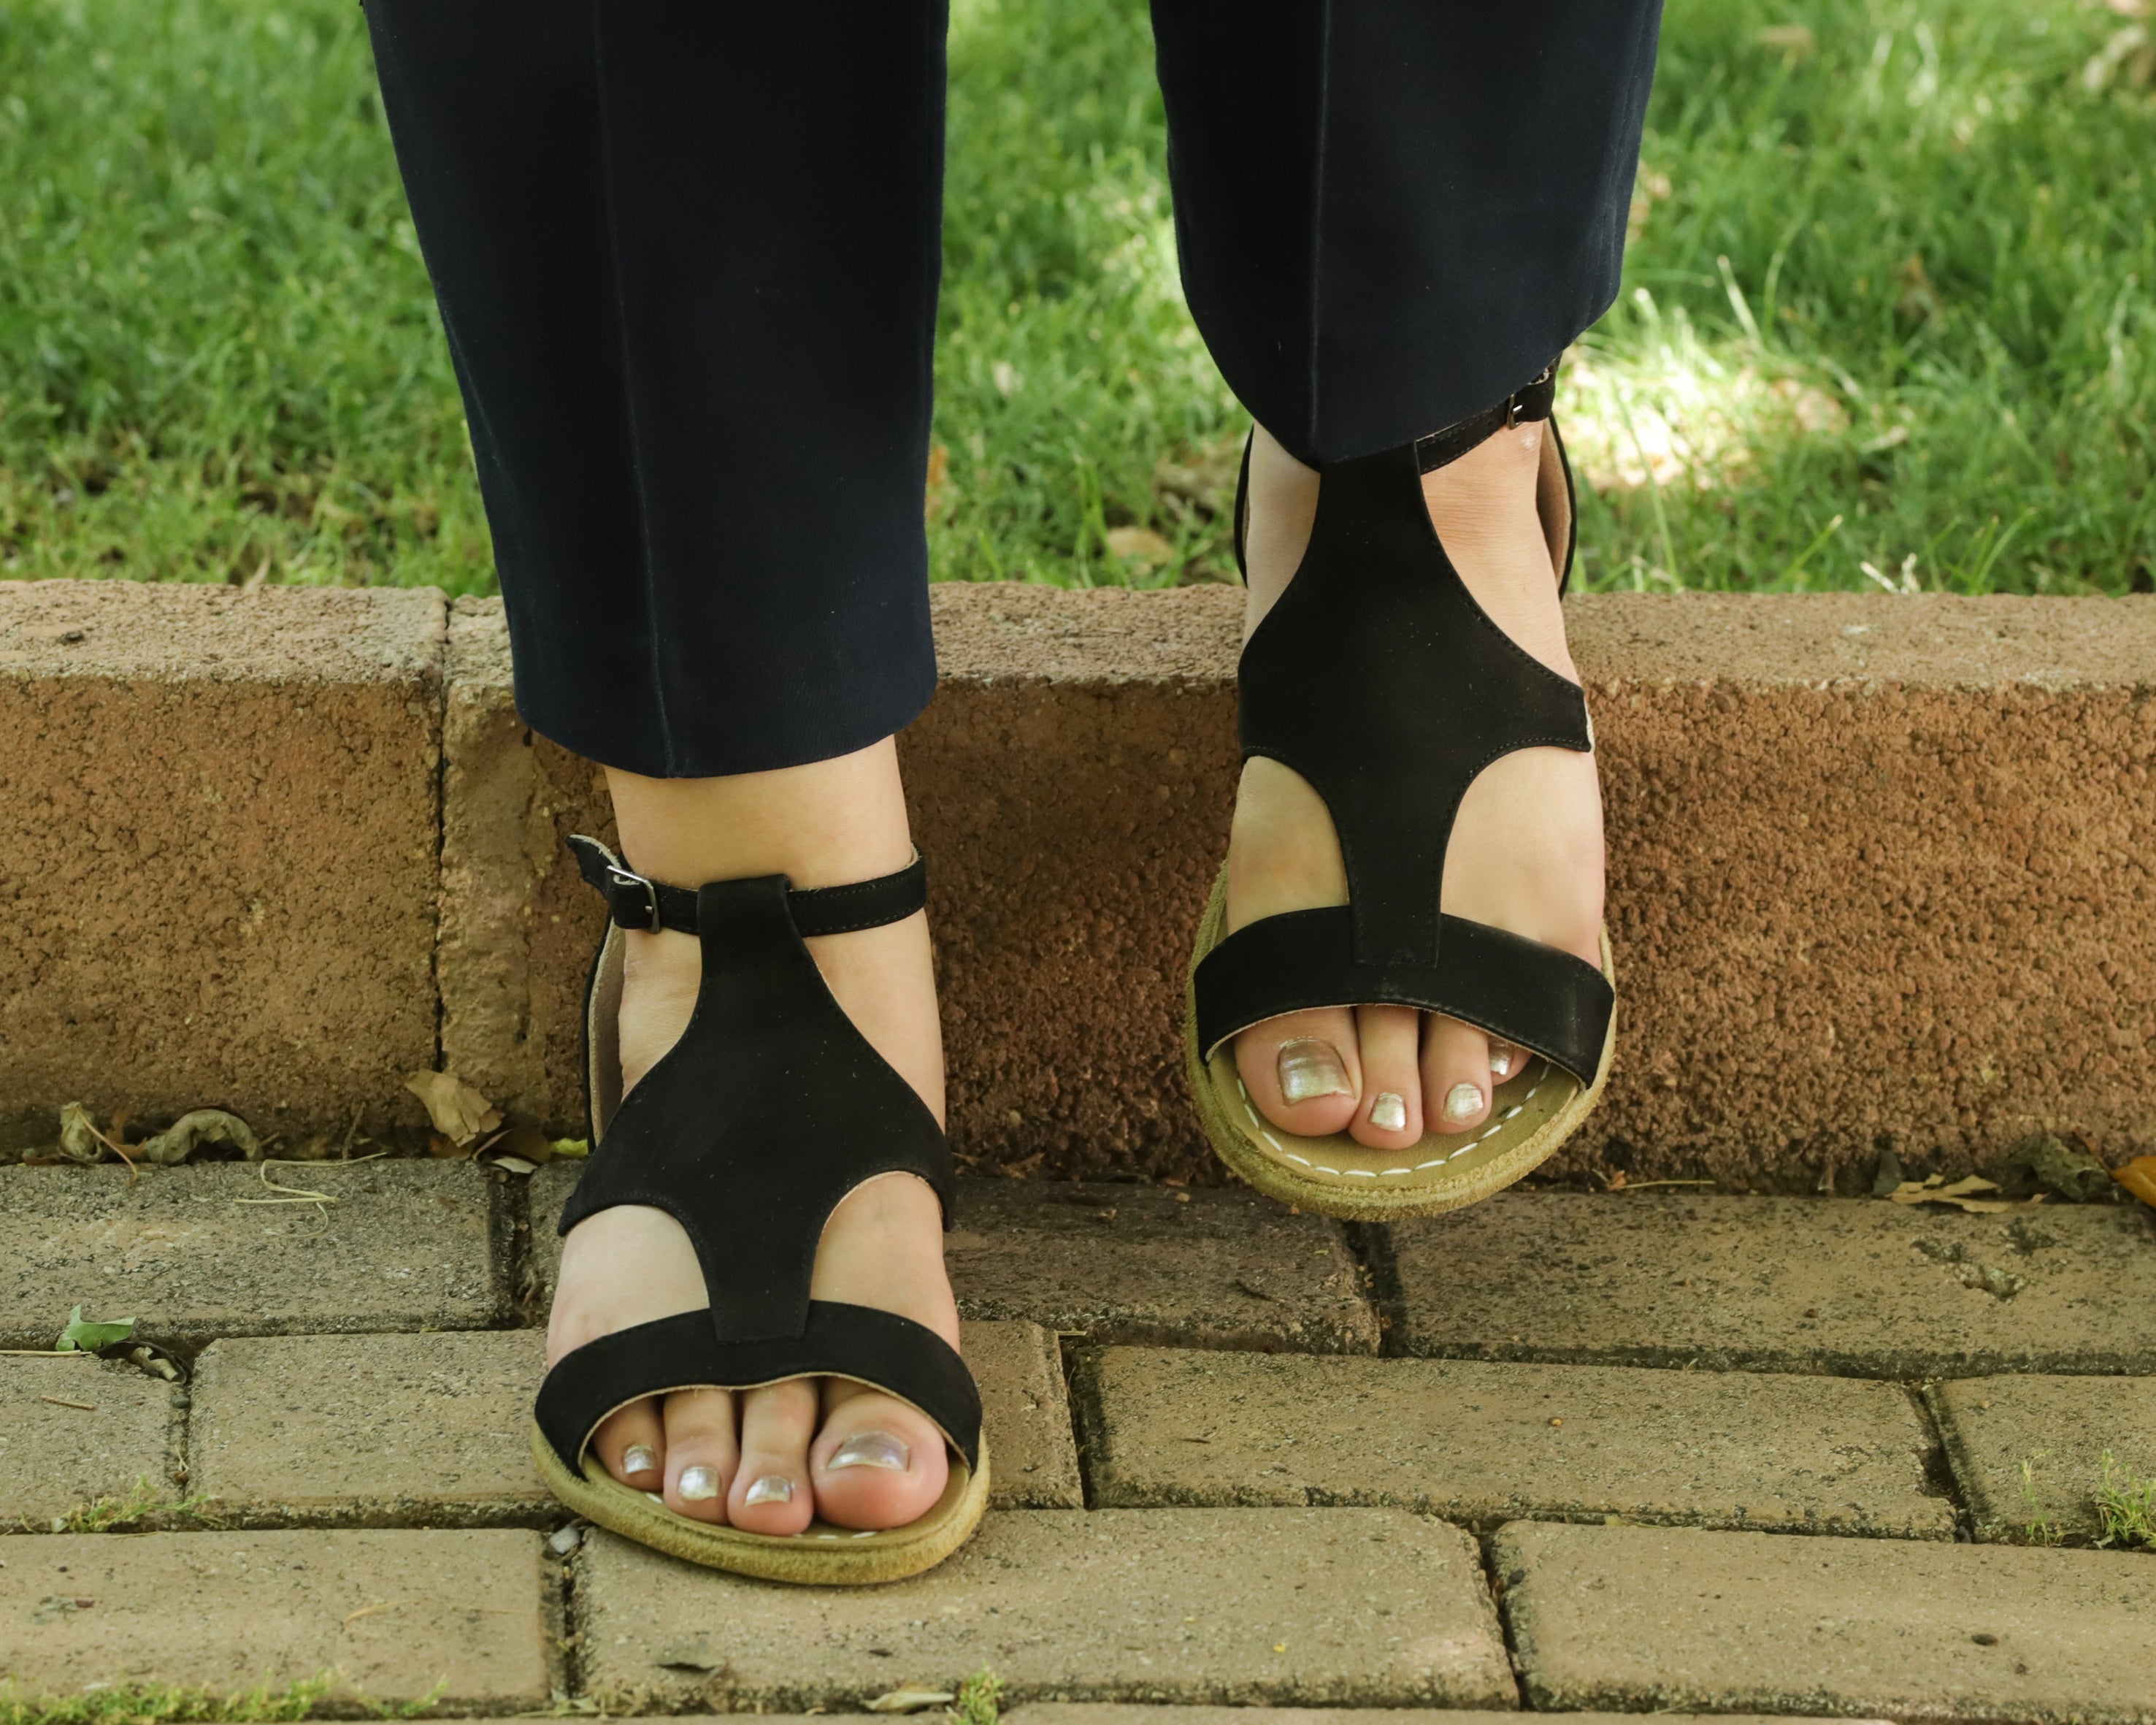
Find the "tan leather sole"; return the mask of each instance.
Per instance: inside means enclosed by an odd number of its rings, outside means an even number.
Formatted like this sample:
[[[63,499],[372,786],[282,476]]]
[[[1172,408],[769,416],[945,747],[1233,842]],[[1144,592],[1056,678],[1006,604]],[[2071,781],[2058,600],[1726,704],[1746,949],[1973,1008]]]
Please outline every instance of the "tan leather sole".
[[[1496,1089],[1491,1116],[1482,1127],[1466,1134],[1427,1134],[1411,1151],[1373,1151],[1344,1133],[1308,1138],[1284,1130],[1260,1116],[1235,1069],[1232,1038],[1209,1058],[1198,1044],[1194,980],[1197,965],[1224,936],[1226,874],[1223,867],[1201,923],[1186,985],[1185,1064],[1200,1118],[1214,1151],[1234,1172],[1270,1197],[1311,1212],[1347,1219],[1373,1221],[1442,1213],[1480,1201],[1521,1178],[1555,1153],[1592,1111],[1604,1089],[1612,1063],[1617,1019],[1614,1011],[1592,1084],[1587,1085],[1537,1056]],[[1614,984],[1614,965],[1605,929],[1601,943],[1603,974]]]
[[[988,1505],[990,1462],[984,1437],[976,1470],[953,1458],[947,1486],[936,1505],[915,1522],[896,1529],[861,1532],[814,1522],[802,1534],[788,1537],[761,1535],[683,1517],[641,1491],[624,1486],[590,1459],[581,1475],[565,1468],[535,1423],[531,1432],[531,1453],[550,1491],[575,1512],[628,1538],[701,1565],[767,1580],[810,1585],[867,1585],[904,1578],[929,1570],[957,1549],[976,1531]]]

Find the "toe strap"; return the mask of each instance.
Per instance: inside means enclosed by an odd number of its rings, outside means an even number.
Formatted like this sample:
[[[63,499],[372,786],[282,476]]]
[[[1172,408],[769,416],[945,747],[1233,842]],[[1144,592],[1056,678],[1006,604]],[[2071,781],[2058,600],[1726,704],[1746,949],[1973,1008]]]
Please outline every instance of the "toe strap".
[[[1292,912],[1260,919],[1224,938],[1199,964],[1194,979],[1199,1045],[1208,1057],[1229,1038],[1268,1018],[1305,1009],[1383,1003],[1402,1005],[1453,1017],[1543,1056],[1585,1084],[1594,1082],[1614,1004],[1612,986],[1599,970],[1568,953],[1484,924],[1443,915],[1437,962],[1433,967],[1404,962],[1375,964],[1358,960],[1352,909],[1344,906]]]
[[[536,1401],[538,1426],[565,1466],[576,1472],[594,1429],[613,1411],[642,1398],[696,1388],[747,1388],[803,1376],[840,1376],[891,1393],[916,1407],[934,1423],[970,1468],[978,1464],[980,1401],[972,1375],[957,1352],[932,1329],[896,1314],[847,1303],[814,1300],[803,1334],[789,1337],[721,1341],[707,1310],[677,1314],[603,1336],[567,1355],[549,1372]]]

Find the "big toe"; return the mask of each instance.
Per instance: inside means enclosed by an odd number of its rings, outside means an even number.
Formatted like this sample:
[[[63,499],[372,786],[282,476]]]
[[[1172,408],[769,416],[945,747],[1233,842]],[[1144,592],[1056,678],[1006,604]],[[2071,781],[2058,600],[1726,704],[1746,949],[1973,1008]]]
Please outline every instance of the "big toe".
[[[726,1501],[726,1517],[735,1527],[751,1532],[784,1536],[797,1534],[806,1529],[815,1511],[807,1456],[819,1410],[814,1381],[798,1378],[751,1391],[742,1399],[739,1461]]]
[[[811,1467],[817,1509],[823,1520],[859,1531],[906,1526],[928,1511],[942,1496],[948,1478],[946,1442],[934,1424],[916,1409],[890,1395],[834,1382],[827,1391],[825,1422],[811,1450]]]
[[[1347,1008],[1304,1011],[1270,1019],[1240,1033],[1235,1047],[1237,1069],[1249,1099],[1266,1120],[1297,1135],[1323,1136],[1345,1130],[1356,1117],[1363,1089],[1354,1017]]]

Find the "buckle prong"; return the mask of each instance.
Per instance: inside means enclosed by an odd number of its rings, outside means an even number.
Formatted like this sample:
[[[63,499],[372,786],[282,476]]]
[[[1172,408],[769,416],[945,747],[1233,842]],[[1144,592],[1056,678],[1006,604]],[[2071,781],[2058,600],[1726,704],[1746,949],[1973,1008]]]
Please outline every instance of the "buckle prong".
[[[607,866],[607,872],[611,880],[619,885],[634,887],[643,893],[647,908],[647,931],[656,934],[663,931],[659,899],[655,884],[650,880],[634,873],[619,864],[609,862]]]

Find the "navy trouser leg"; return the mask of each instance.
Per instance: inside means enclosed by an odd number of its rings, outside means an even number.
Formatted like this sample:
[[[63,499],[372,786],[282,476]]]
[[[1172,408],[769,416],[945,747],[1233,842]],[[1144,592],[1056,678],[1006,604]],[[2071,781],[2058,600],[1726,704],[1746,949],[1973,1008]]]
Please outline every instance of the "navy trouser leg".
[[[597,761],[656,776],[705,776],[776,768],[851,752],[906,726],[934,690],[921,521],[940,243],[945,13],[942,0],[833,0],[812,7],[679,0],[367,0],[386,110],[463,388],[511,629],[519,708],[533,728]]]
[[[1231,389],[1281,445],[1308,462],[1342,461],[1394,447],[1501,401],[1555,358],[1614,300],[1659,27],[1661,0],[1152,0],[1158,69],[1170,124],[1170,162],[1183,281],[1193,313]]]
[[[366,0],[388,115],[465,397],[512,634],[520,710],[536,729],[599,762],[654,775],[713,775],[790,765],[851,751],[905,726],[933,692],[921,522],[941,221],[943,0],[842,0],[808,8],[719,0]],[[1283,445],[1307,461],[1340,461],[1405,442],[1502,399],[1554,358],[1614,297],[1661,0],[1153,0],[1184,282],[1194,313],[1231,387]]]

